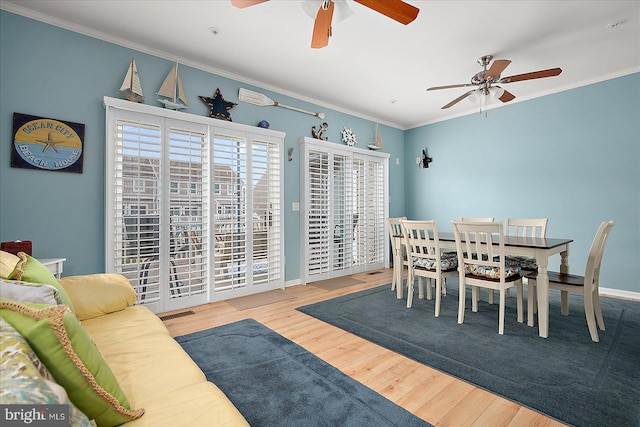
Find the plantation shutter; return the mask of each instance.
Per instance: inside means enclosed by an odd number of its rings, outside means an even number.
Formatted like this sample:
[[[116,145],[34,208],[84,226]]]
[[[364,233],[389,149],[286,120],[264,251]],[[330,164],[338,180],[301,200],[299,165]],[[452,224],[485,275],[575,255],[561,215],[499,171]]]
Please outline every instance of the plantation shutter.
[[[305,283],[384,267],[388,261],[384,219],[388,211],[388,154],[371,152],[303,137],[301,141],[303,160],[301,167],[302,185],[301,190],[303,203],[301,227],[304,245],[301,275]]]
[[[312,276],[327,272],[329,271],[329,211],[330,207],[329,192],[329,154],[325,152],[310,151],[308,157],[308,177],[309,187],[307,196],[308,200],[307,216],[308,220],[308,228],[307,232],[308,240],[308,245],[307,249],[308,257],[307,265],[308,269],[308,275]]]
[[[367,248],[367,263],[373,265],[380,265],[384,262],[385,252],[385,244],[387,240],[385,237],[385,207],[386,203],[384,162],[374,158],[368,158],[366,164],[366,186],[364,193],[367,198],[366,203],[367,214],[366,212]]]
[[[160,123],[149,120],[145,122],[120,119],[115,121],[115,136],[112,147],[113,163],[110,198],[112,209],[108,216],[114,224],[109,228],[113,232],[112,251],[106,258],[112,263],[106,270],[125,275],[130,281],[138,294],[138,302],[143,303],[158,303],[160,299],[160,281],[158,265],[160,252],[161,189],[162,179],[160,172],[162,156],[162,135]]]
[[[252,208],[253,252],[253,285],[263,285],[283,278],[283,261],[280,255],[283,250],[282,243],[282,207],[280,201],[282,195],[282,172],[279,166],[281,160],[279,143],[271,141],[255,139],[252,142],[252,179],[253,187]]]
[[[214,279],[216,292],[230,291],[249,287],[264,286],[283,281],[282,210],[282,196],[281,145],[278,141],[243,133],[228,132],[216,134],[213,141],[214,231]]]
[[[366,160],[356,157],[353,161],[353,169],[354,171],[353,180],[355,199],[355,208],[358,220],[356,227],[356,245],[354,258],[356,266],[364,266],[367,262],[367,250],[368,246],[367,241],[368,232],[367,227],[368,223],[367,212],[368,214],[367,203],[368,199],[365,193],[366,185]]]
[[[211,119],[160,108],[105,97],[106,115],[106,187],[105,271],[125,275],[138,293],[138,304],[145,304],[154,312],[167,311],[284,286],[284,263],[282,193],[283,133],[231,123],[212,124]]]
[[[233,289],[246,286],[246,273],[248,253],[247,248],[247,239],[245,238],[247,217],[247,189],[246,185],[247,173],[246,140],[241,137],[215,135],[213,146],[213,182],[216,189],[215,200],[214,234],[216,249],[214,257],[215,286],[217,290]]]
[[[208,259],[209,217],[208,200],[209,196],[208,161],[208,148],[204,133],[191,131],[171,126],[169,136],[169,207],[170,228],[169,263],[169,277],[170,299],[183,298],[206,294],[208,281]]]

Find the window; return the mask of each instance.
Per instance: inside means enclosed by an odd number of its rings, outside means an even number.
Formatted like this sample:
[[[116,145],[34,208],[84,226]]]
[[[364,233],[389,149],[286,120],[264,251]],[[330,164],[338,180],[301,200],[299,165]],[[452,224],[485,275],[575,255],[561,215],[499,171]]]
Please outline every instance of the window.
[[[214,125],[206,118],[105,97],[107,109],[107,150],[106,271],[122,274],[129,278],[139,296],[138,303],[145,304],[155,312],[167,311],[266,290],[280,288],[284,285],[282,230],[282,190],[283,134],[270,130],[256,130],[252,127],[233,123]],[[222,193],[222,189],[235,190],[227,194]]]
[[[145,181],[141,179],[132,179],[131,182],[131,192],[138,193],[143,193],[145,190]]]
[[[301,276],[305,283],[384,267],[388,253],[388,241],[385,237],[385,218],[388,211],[388,197],[387,180],[389,155],[332,144],[322,143],[310,138],[303,138],[302,143],[302,202],[301,218],[304,228],[303,255],[301,263]]]

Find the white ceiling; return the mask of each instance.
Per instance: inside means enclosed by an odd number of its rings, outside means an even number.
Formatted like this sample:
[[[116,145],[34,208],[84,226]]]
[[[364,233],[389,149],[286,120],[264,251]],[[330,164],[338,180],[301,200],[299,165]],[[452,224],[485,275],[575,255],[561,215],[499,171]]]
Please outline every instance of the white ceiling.
[[[640,71],[640,1],[458,1],[406,0],[421,10],[417,19],[406,27],[357,3],[347,0],[354,14],[340,23],[334,23],[329,45],[321,49],[310,49],[313,21],[302,9],[300,0],[273,0],[244,9],[233,8],[229,0],[188,1],[110,0],[79,1],[75,0],[2,0],[0,6],[4,9],[218,74],[344,112],[404,129],[476,112],[478,108],[465,99],[446,111],[440,108],[469,89],[460,88],[426,92],[427,87],[469,82],[472,76],[483,68],[475,61],[488,53],[499,59],[509,59],[514,62],[502,73],[506,76],[557,67],[564,69],[560,76],[503,85],[517,97],[512,103]],[[624,20],[625,24],[609,30],[608,25]],[[213,37],[209,27],[219,28],[219,34]]]

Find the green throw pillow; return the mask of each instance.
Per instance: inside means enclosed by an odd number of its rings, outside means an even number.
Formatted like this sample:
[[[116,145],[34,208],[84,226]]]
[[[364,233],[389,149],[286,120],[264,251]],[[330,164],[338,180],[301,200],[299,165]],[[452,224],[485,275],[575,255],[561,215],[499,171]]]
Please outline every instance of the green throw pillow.
[[[73,311],[73,306],[69,297],[65,290],[52,273],[46,266],[42,264],[36,259],[23,252],[19,252],[18,256],[20,260],[9,277],[12,280],[20,280],[40,284],[48,284],[54,286],[58,291],[60,296],[65,303]]]
[[[70,425],[76,427],[95,427],[95,423],[89,421],[87,417],[71,403],[65,390],[55,382],[52,376],[44,365],[39,360],[22,336],[10,325],[0,318],[0,385],[0,404],[6,405],[31,404],[61,404],[69,406]]]
[[[65,389],[71,401],[91,419],[94,419],[99,427],[112,427],[141,417],[144,413],[143,409],[132,410],[113,373],[87,333],[67,306],[19,303],[11,300],[0,299],[0,315],[22,335],[54,377],[55,381]]]

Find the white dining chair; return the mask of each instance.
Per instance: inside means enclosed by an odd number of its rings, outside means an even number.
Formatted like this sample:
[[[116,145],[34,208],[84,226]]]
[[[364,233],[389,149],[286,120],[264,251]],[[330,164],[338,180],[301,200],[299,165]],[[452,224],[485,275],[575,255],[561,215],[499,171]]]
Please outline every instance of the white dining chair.
[[[461,217],[460,221],[467,222],[477,222],[488,223],[495,222],[495,218],[493,217]],[[488,290],[488,301],[490,304],[494,304],[494,295],[492,290]],[[508,296],[508,291],[507,294]]]
[[[505,263],[505,256],[504,231],[502,223],[452,221],[458,258],[459,300],[458,323],[464,323],[467,284],[472,287],[472,312],[478,312],[478,306],[479,288],[485,288],[499,291],[499,334],[503,335],[506,299],[506,289],[517,286],[517,321],[523,323],[523,301],[522,280],[517,267],[507,267]]]
[[[587,260],[584,276],[554,272],[548,272],[549,288],[560,290],[561,294],[561,314],[565,316],[569,315],[568,292],[583,294],[585,316],[592,341],[599,342],[599,335],[596,326],[596,320],[600,330],[604,331],[605,327],[599,299],[599,283],[601,264],[607,240],[615,221],[602,222],[596,233]],[[536,286],[537,272],[526,275],[530,286],[535,290]]]
[[[404,245],[402,244],[403,234],[401,221],[408,219],[405,217],[394,217],[396,218],[387,217],[386,220],[390,238],[393,257],[393,273],[391,287],[391,291],[395,290],[399,282],[399,286],[403,286],[402,282],[404,266],[409,266],[404,255]]]
[[[457,256],[449,256],[441,252],[437,227],[435,220],[425,221],[419,221],[401,220],[404,237],[404,242],[408,259],[410,264],[408,271],[407,285],[408,289],[407,308],[411,308],[414,291],[413,287],[415,279],[418,278],[418,285],[419,299],[424,299],[424,290],[426,280],[427,296],[428,301],[432,299],[432,280],[435,285],[435,317],[439,317],[443,283],[446,277],[454,277],[458,274],[457,269],[458,263]]]
[[[548,221],[548,218],[506,218],[505,223],[505,231],[508,236],[515,236],[527,239],[545,238]],[[537,262],[535,258],[531,257],[507,255],[506,259],[506,263],[510,265],[520,265],[523,278],[523,283],[527,285],[527,324],[532,327],[534,326],[534,314],[537,310],[537,299],[534,291],[533,286],[528,285],[528,279],[524,278],[526,275],[537,271]]]

